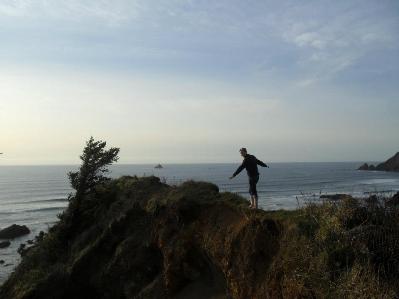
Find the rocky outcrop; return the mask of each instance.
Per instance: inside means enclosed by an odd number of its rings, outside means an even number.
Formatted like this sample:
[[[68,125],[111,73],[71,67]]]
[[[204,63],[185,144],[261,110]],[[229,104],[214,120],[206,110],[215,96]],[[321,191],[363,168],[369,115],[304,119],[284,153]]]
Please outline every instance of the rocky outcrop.
[[[375,171],[373,170],[382,171],[389,171],[398,172],[399,170],[399,152],[394,155],[394,156],[390,158],[386,161],[377,165],[378,166],[371,165],[367,165],[369,164],[365,163],[358,168],[358,170],[366,170]]]
[[[0,250],[2,248],[6,248],[10,246],[11,245],[10,241],[4,241],[0,242]]]
[[[376,170],[376,167],[375,166],[370,164],[370,165],[366,163],[365,163],[359,167],[358,170],[368,170],[372,171]]]
[[[399,152],[396,153],[396,154],[385,162],[380,164],[376,167],[377,170],[394,171],[399,171]]]
[[[0,231],[0,239],[13,239],[30,233],[30,232],[29,228],[24,225],[21,226],[19,225],[14,224],[10,226],[1,230]]]
[[[365,163],[361,165],[358,169],[359,170],[369,170],[369,166],[368,163]]]
[[[188,182],[179,187],[173,187],[163,184],[156,178],[137,179],[133,178],[124,178],[116,181],[113,187],[80,204],[78,208],[71,205],[60,221],[51,231],[25,253],[22,262],[0,291],[0,298],[28,299],[65,298],[261,298],[266,298],[267,286],[266,276],[275,256],[279,251],[280,226],[263,212],[249,210],[247,201],[234,194],[218,192],[218,187],[212,184]]]

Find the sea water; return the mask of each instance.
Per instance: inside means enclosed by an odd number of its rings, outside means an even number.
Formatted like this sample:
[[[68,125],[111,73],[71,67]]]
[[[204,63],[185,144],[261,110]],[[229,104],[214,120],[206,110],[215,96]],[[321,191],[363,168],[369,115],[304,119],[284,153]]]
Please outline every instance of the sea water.
[[[78,170],[78,166],[0,166],[0,229],[12,224],[27,225],[31,230],[31,234],[13,240],[10,247],[0,250],[0,259],[6,262],[0,266],[0,284],[4,281],[18,263],[19,257],[17,250],[20,244],[34,237],[42,230],[46,230],[57,221],[57,215],[63,211],[67,205],[67,196],[72,191],[68,181],[67,172]],[[288,209],[294,209],[302,204],[302,199],[312,197],[317,198],[321,194],[347,193],[359,197],[370,192],[386,192],[392,194],[399,190],[399,173],[394,173],[370,171],[356,171],[361,163],[271,163],[269,168],[260,168],[260,179],[258,184],[259,202],[260,207],[265,210]],[[118,177],[122,175],[132,175],[145,176],[154,175],[159,177],[168,184],[179,184],[187,180],[207,181],[212,182],[219,186],[220,191],[227,191],[237,193],[248,198],[248,180],[245,170],[231,181],[229,178],[239,165],[235,164],[165,164],[163,169],[155,169],[153,165],[115,165],[110,168],[110,177]]]

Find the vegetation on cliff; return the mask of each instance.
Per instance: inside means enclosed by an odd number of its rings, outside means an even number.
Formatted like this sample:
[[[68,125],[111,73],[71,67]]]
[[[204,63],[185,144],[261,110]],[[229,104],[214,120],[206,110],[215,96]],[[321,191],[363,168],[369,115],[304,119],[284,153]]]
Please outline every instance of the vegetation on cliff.
[[[97,187],[94,193],[85,196],[78,213],[69,208],[60,217],[60,221],[25,254],[23,261],[0,290],[0,298],[245,298],[324,298],[328,297],[363,298],[395,298],[399,290],[399,277],[398,208],[374,198],[364,203],[349,197],[339,201],[328,201],[318,205],[311,204],[301,210],[272,212],[248,210],[245,199],[230,193],[219,193],[216,185],[200,182],[187,182],[179,186],[168,186],[155,177],[122,177]]]

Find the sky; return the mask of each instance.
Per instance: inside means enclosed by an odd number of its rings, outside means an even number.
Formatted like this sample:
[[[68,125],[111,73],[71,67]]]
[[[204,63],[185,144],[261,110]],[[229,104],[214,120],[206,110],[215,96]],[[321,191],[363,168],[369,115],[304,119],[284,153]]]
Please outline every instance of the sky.
[[[211,1],[177,0],[114,1],[92,0],[0,0],[0,153],[0,165],[51,164],[76,164],[85,142],[91,137],[107,141],[108,145],[121,148],[120,163],[223,163],[240,161],[239,148],[244,147],[266,162],[319,161],[382,161],[399,151],[398,129],[399,125],[399,0],[280,1],[228,0]]]

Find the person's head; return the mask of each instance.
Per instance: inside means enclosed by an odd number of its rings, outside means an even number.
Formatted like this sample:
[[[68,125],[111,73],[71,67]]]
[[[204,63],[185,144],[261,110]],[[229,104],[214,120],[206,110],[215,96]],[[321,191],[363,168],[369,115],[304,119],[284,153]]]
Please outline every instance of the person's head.
[[[247,154],[247,149],[245,148],[241,148],[239,151],[242,157],[245,157]]]

